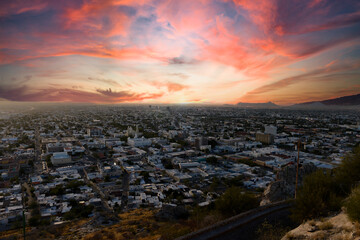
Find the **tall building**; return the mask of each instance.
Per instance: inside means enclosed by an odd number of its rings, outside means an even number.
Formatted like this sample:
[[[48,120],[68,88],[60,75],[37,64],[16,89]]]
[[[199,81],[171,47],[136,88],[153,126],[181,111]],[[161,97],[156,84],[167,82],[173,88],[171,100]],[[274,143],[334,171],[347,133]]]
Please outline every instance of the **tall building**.
[[[134,132],[134,129],[130,126],[128,126],[126,134],[126,136],[131,137],[135,137],[136,139],[139,135],[139,127],[140,126],[136,125],[136,129]]]
[[[206,137],[200,136],[202,137],[199,137],[195,138],[195,147],[199,150],[201,146],[208,145],[208,138]]]
[[[87,131],[88,136],[101,136],[102,134],[102,129],[98,127],[90,127],[92,128],[88,128]]]
[[[267,125],[266,124],[264,133],[267,134],[271,134],[275,136],[276,136],[277,132],[277,127],[272,125]]]
[[[62,152],[64,151],[65,144],[64,144],[60,142],[55,142],[57,143],[48,143],[46,146],[47,153]]]
[[[256,133],[256,141],[262,142],[260,143],[270,144],[274,143],[274,135],[270,134],[260,133]]]

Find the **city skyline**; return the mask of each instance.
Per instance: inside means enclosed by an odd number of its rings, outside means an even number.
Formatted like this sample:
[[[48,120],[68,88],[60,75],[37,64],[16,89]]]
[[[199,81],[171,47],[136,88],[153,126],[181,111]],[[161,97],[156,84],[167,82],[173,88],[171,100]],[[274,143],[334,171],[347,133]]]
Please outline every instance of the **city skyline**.
[[[0,100],[10,101],[118,103],[202,103],[273,102],[280,105],[322,100],[360,93],[360,2],[354,1],[248,1],[244,0],[158,1],[149,0],[133,1],[126,0],[108,1],[37,1],[10,1],[0,3]]]

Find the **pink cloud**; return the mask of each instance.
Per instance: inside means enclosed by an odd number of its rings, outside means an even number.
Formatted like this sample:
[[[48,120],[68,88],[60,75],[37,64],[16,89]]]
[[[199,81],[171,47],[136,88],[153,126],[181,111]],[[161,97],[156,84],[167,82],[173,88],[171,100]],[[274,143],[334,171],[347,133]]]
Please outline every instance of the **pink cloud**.
[[[145,71],[154,66],[168,72],[169,81],[152,85],[168,93],[178,92],[196,87],[196,83],[183,84],[179,81],[192,74],[197,75],[196,67],[210,63],[226,71],[234,70],[223,66],[233,67],[241,76],[241,82],[237,75],[222,85],[232,88],[243,81],[256,80],[260,85],[249,94],[259,97],[276,87],[285,88],[304,77],[285,77],[293,75],[288,65],[306,60],[336,47],[358,46],[360,34],[356,26],[360,20],[359,4],[345,0],[343,12],[337,9],[343,7],[334,1],[315,0],[307,1],[267,0],[226,0],[222,1],[204,0],[195,1],[191,0],[145,0],[137,1],[125,0],[50,1],[36,0],[31,2],[14,0],[0,3],[0,16],[7,21],[0,30],[0,64],[30,68],[37,68],[37,58],[48,58],[50,63],[55,58],[72,55],[90,56],[89,63],[96,58],[113,59],[117,63],[131,63],[137,66],[126,71],[126,78],[123,82],[134,81],[127,86],[135,86],[140,70]],[[100,101],[128,101],[155,98],[165,93],[138,94],[127,91],[101,90],[94,92],[78,91],[80,98],[74,97],[76,89],[51,89],[39,87],[35,89],[17,87],[18,95],[25,99],[40,98],[30,94],[43,94],[44,99],[86,99],[91,101],[91,97]],[[88,79],[90,85],[103,85],[120,88],[126,83],[117,84],[109,78]],[[274,81],[274,73],[280,73],[283,80],[273,85],[267,81]],[[184,75],[169,75],[175,69]],[[69,70],[65,75],[69,77],[73,73],[69,65]],[[327,64],[328,68],[336,66],[337,62]],[[302,67],[307,75],[315,73],[306,71],[306,67]],[[2,92],[9,100],[13,97]],[[337,30],[346,30],[341,35]],[[223,84],[217,81],[216,87]],[[45,73],[36,76],[45,77]],[[203,99],[203,95],[195,98]],[[220,80],[208,79],[213,82]],[[349,31],[352,26],[355,31]]]
[[[165,82],[154,81],[150,82],[150,84],[158,88],[166,87],[170,93],[172,92],[176,92],[184,90],[189,88],[189,86],[178,83],[172,82]]]
[[[264,97],[271,99],[277,98],[278,101],[294,102],[293,97],[297,98],[296,102],[302,102],[300,99],[304,100],[307,96],[300,96],[295,93],[285,91],[289,86],[303,82],[308,82],[309,84],[315,80],[316,78],[317,82],[323,81],[325,84],[336,80],[343,75],[343,76],[347,76],[347,72],[354,70],[359,69],[360,65],[359,60],[355,63],[349,64],[336,64],[334,61],[332,64],[328,64],[323,67],[314,70],[306,73],[282,79],[266,85],[261,86],[251,91],[250,91],[240,98],[241,101],[259,101],[263,101]],[[359,88],[352,88],[352,91],[346,90],[348,92],[355,93],[359,92]],[[280,96],[276,95],[281,91],[285,96]],[[353,76],[356,77],[359,75],[355,73]],[[324,94],[329,96],[328,93],[322,93]]]

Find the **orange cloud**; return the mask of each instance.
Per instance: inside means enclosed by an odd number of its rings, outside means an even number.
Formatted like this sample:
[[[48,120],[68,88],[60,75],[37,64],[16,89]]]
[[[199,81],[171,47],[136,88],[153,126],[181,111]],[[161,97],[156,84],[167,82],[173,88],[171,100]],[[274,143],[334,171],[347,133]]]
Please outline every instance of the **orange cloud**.
[[[339,62],[330,62],[324,56],[329,50],[333,50],[331,59],[358,58],[360,6],[356,1],[348,0],[341,4],[336,1],[313,0],[305,1],[270,0],[198,0],[141,0],[137,1],[125,0],[114,0],[48,1],[42,0],[26,1],[14,0],[0,2],[0,15],[2,19],[2,25],[0,29],[0,64],[7,78],[18,77],[19,74],[35,76],[29,82],[39,84],[35,87],[23,89],[18,86],[18,93],[21,99],[41,98],[30,94],[43,94],[45,99],[70,99],[74,100],[85,99],[92,101],[91,97],[100,101],[126,101],[150,99],[161,96],[178,101],[185,99],[203,99],[207,93],[204,88],[209,89],[213,86],[222,86],[215,89],[224,91],[224,101],[230,101],[237,98],[240,93],[249,92],[245,97],[272,100],[269,94],[278,89],[289,89],[298,82],[307,82],[306,78],[313,77],[318,82],[335,81],[333,68],[337,66]],[[146,82],[141,88],[144,94],[131,91],[79,91],[80,98],[75,97],[75,92],[48,82],[51,77],[69,82],[79,76],[81,84],[70,84],[88,89],[110,87],[135,89],[143,79],[155,79],[159,82]],[[70,55],[88,56],[88,58],[78,58],[84,66],[74,69],[65,60],[74,58],[61,58]],[[48,65],[57,65],[67,73],[58,74],[48,72]],[[336,72],[346,79],[354,78],[345,67]],[[323,69],[322,73],[306,72],[309,68]],[[164,92],[147,94],[146,87]],[[346,51],[341,52],[334,48],[355,50],[351,55]],[[298,68],[304,69],[306,75],[298,76]],[[221,93],[213,94],[217,101],[221,101]],[[13,98],[3,91],[2,95],[9,99]],[[10,90],[6,85],[0,82],[0,87]],[[319,63],[309,59],[316,56]],[[52,86],[60,89],[50,89],[45,86]],[[102,76],[96,79],[87,76]],[[327,65],[324,70],[319,64]],[[80,90],[76,86],[73,90]]]
[[[263,101],[265,96],[269,99],[274,99],[275,97],[278,101],[295,102],[301,102],[302,98],[304,101],[304,96],[300,96],[295,93],[286,91],[290,86],[304,82],[312,82],[315,78],[318,82],[322,81],[325,82],[336,81],[341,75],[346,76],[348,75],[348,71],[359,69],[360,65],[360,61],[352,64],[341,64],[343,65],[328,64],[325,66],[303,74],[282,79],[266,85],[257,88],[249,92],[239,99],[242,101]],[[352,88],[352,93],[358,93],[359,89]],[[280,93],[285,94],[285,96],[274,96]],[[353,77],[358,77],[360,74],[354,73]],[[291,99],[293,97],[297,98],[298,100]]]
[[[166,82],[152,81],[151,84],[156,87],[158,88],[165,87],[168,89],[168,92],[176,92],[181,91],[190,87],[179,83],[169,82],[170,81]]]

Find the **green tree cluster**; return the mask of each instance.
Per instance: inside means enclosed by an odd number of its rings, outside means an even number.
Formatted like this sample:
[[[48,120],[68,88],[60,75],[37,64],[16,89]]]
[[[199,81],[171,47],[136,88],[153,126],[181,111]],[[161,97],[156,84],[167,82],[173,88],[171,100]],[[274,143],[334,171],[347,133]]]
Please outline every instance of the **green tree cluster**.
[[[218,159],[216,157],[212,156],[213,157],[208,157],[206,160],[207,163],[213,165],[217,165],[218,163]]]
[[[50,189],[48,193],[47,194],[48,196],[57,195],[57,196],[65,194],[65,190],[63,186],[64,185],[58,185],[55,187]]]
[[[359,184],[360,178],[360,149],[358,146],[352,153],[346,156],[346,157],[338,167],[332,170],[319,170],[305,177],[302,187],[299,189],[293,210],[293,219],[299,222],[309,219],[327,215],[330,212],[339,210],[344,203],[345,199],[350,195],[352,189],[353,189]]]
[[[255,208],[259,206],[259,199],[255,196],[252,194],[243,192],[241,188],[237,187],[232,187],[227,189],[223,195],[215,201],[215,209],[220,213],[225,216],[232,216],[251,209]]]
[[[359,186],[353,190],[351,194],[346,200],[344,204],[345,208],[346,206],[346,211],[348,215],[351,220],[360,222],[360,186]]]
[[[87,218],[92,212],[94,208],[94,206],[92,205],[88,205],[80,204],[75,200],[70,200],[70,205],[72,206],[71,210],[63,215],[64,219],[67,220],[72,220],[78,218]]]

